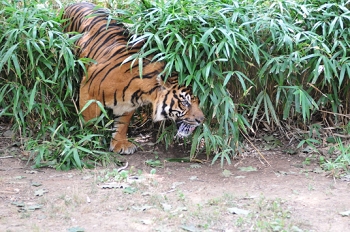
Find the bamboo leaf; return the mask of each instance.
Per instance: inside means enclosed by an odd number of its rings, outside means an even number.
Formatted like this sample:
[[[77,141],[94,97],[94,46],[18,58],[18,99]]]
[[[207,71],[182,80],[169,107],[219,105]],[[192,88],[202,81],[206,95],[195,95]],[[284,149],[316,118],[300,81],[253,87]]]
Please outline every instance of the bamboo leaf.
[[[17,44],[15,44],[8,49],[3,57],[1,57],[0,64],[0,72],[3,68],[4,64],[8,62],[9,61],[11,56],[12,56],[14,52],[17,48],[19,44],[18,42]]]
[[[75,148],[74,147],[72,151],[74,160],[77,167],[81,169],[82,167],[82,163],[80,159],[80,157],[77,149]]]
[[[33,87],[31,91],[30,97],[29,100],[28,109],[28,113],[31,112],[32,108],[33,110],[35,99],[35,97],[37,93],[37,83],[39,82],[36,82]]]
[[[16,75],[20,78],[22,77],[22,74],[19,60],[18,59],[16,54],[12,54],[11,58],[12,60],[12,62],[15,68]],[[1,71],[1,67],[0,69]]]

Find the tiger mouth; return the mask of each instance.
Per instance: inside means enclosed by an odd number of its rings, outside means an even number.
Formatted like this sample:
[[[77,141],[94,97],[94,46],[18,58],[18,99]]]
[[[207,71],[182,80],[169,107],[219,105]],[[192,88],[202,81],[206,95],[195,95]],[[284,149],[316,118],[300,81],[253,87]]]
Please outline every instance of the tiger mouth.
[[[180,122],[176,123],[180,126],[178,126],[178,130],[176,136],[181,138],[186,137],[192,134],[192,133],[195,129],[197,126],[198,125],[189,124],[185,122]]]

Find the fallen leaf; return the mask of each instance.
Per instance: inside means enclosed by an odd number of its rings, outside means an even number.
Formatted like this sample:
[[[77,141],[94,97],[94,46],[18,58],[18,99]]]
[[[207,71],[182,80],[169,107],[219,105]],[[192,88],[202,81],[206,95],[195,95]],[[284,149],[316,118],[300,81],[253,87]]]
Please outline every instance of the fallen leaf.
[[[239,170],[242,171],[249,172],[256,171],[258,170],[254,167],[250,166],[246,167],[239,167]]]
[[[314,148],[310,146],[306,146],[302,151],[304,153],[311,153],[315,151],[315,148]]]
[[[173,211],[172,212],[174,213],[183,211],[187,211],[187,207],[178,207]]]
[[[21,202],[14,202],[10,203],[17,206],[18,208],[19,206],[18,212],[23,212],[34,211],[38,209],[41,209],[42,207],[42,205],[38,204],[28,206]]]
[[[225,169],[222,173],[222,174],[224,177],[228,177],[232,175],[231,171]]]
[[[172,206],[168,204],[164,203],[162,203],[163,209],[164,211],[168,211],[171,210]]]
[[[138,190],[136,188],[128,186],[129,187],[125,187],[123,190],[124,193],[131,194],[136,192]]]
[[[41,183],[36,182],[32,182],[31,185],[35,187],[38,187],[42,185]]]
[[[287,154],[294,155],[298,153],[298,150],[296,149],[289,148],[285,150],[284,150]]]
[[[275,141],[276,139],[271,135],[269,136],[264,136],[263,139],[267,142]]]
[[[350,216],[350,210],[342,212],[339,213],[339,214],[344,217],[349,216]]]
[[[73,228],[69,228],[68,231],[69,232],[84,232],[85,231],[84,228],[78,227],[71,227]]]
[[[231,214],[244,215],[248,215],[249,213],[249,211],[247,210],[241,209],[234,207],[232,208],[228,208],[228,210]]]
[[[194,232],[201,231],[194,225],[181,225],[180,228],[187,231]]]
[[[132,206],[133,209],[137,211],[144,211],[153,207],[154,206],[145,205],[143,206],[139,206],[141,207],[136,206]]]
[[[327,137],[326,139],[327,143],[336,143],[337,142],[336,138],[331,136],[332,137]]]
[[[192,164],[191,163],[190,168],[197,168],[195,169],[200,168],[201,168],[203,167],[199,164]]]
[[[101,186],[102,189],[106,189],[119,188],[126,188],[130,186],[124,183],[120,183],[112,182],[110,183],[106,183],[102,185]]]
[[[175,182],[173,183],[171,188],[174,189],[178,186],[184,184],[184,182]]]
[[[45,192],[46,194],[48,191],[44,189],[40,189],[36,191],[35,192],[35,196],[43,196]]]
[[[150,196],[152,194],[149,192],[144,192],[140,195],[143,196]]]
[[[146,160],[145,163],[151,167],[162,167],[163,165],[161,161],[160,160],[156,160],[150,159],[148,160]]]
[[[22,202],[12,202],[11,204],[16,206],[19,207],[24,207],[25,204]]]
[[[288,173],[284,171],[278,171],[276,172],[282,175],[288,175]]]
[[[32,205],[24,208],[28,211],[34,211],[38,209],[41,209],[42,207],[43,206],[38,204],[36,205]]]
[[[141,222],[142,223],[145,225],[151,225],[153,223],[152,220],[148,219],[142,219]]]
[[[92,175],[88,175],[81,178],[84,180],[87,180],[93,178],[93,176]]]
[[[31,174],[37,174],[38,172],[39,171],[31,170],[25,170],[24,173]]]
[[[341,180],[346,181],[350,181],[350,174],[346,175],[345,175],[340,178]]]
[[[318,174],[326,172],[322,169],[323,168],[317,167],[313,169],[313,172]]]
[[[301,232],[305,231],[303,230],[298,227],[294,225],[294,226],[291,227],[291,231],[296,232]]]
[[[245,176],[237,176],[234,178],[238,179],[245,178]]]

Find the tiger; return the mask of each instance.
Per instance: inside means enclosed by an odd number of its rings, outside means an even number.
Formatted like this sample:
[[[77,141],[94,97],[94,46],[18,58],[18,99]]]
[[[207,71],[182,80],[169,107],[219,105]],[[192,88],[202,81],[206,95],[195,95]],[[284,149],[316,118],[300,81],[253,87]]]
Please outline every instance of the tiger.
[[[178,80],[178,73],[173,73],[166,80],[162,74],[166,63],[162,61],[153,61],[151,55],[143,59],[141,66],[138,59],[134,61],[126,59],[140,51],[142,43],[130,45],[129,41],[132,35],[124,24],[110,18],[110,14],[108,10],[89,3],[76,3],[66,7],[63,12],[64,31],[81,33],[81,37],[76,42],[76,48],[75,55],[80,58],[88,58],[94,61],[86,65],[86,70],[81,78],[79,94],[79,107],[82,113],[85,122],[97,117],[101,114],[101,110],[96,101],[101,102],[104,107],[112,110],[114,119],[112,137],[109,150],[120,154],[132,154],[137,150],[137,146],[128,140],[127,133],[131,119],[136,109],[152,103],[152,118],[154,122],[170,119],[178,125],[177,137],[188,137],[206,119],[199,105],[199,99],[193,95],[191,87],[179,85]]]

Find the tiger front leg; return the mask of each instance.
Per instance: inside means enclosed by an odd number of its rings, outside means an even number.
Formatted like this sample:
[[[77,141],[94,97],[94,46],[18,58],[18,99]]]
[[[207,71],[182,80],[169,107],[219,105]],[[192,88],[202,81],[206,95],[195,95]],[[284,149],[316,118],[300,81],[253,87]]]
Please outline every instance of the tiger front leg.
[[[97,104],[96,102],[92,102],[85,108],[86,105],[89,101],[95,99],[90,94],[88,86],[90,85],[86,84],[86,76],[84,75],[81,82],[79,96],[79,106],[81,111],[84,107],[85,109],[82,113],[85,123],[94,118],[96,118],[101,114],[101,110]]]
[[[130,120],[134,112],[133,110],[132,112],[128,112],[123,114],[124,115],[115,115],[114,122],[114,128],[112,128],[116,131],[112,134],[112,139],[110,145],[110,151],[113,151],[117,153],[124,154],[131,154],[135,152],[137,147],[136,146],[136,145],[128,141],[127,134],[128,127],[130,122]]]

